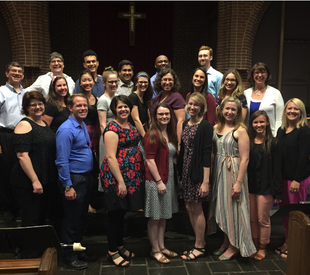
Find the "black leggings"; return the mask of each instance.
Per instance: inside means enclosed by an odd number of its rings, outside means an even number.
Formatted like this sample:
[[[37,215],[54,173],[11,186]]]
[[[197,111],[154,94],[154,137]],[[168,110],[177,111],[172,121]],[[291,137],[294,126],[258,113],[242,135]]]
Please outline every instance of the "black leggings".
[[[107,235],[109,251],[112,252],[117,252],[119,246],[123,246],[123,239],[124,223],[124,219],[126,212],[126,210],[122,209],[116,209],[118,210],[108,211],[107,228]]]

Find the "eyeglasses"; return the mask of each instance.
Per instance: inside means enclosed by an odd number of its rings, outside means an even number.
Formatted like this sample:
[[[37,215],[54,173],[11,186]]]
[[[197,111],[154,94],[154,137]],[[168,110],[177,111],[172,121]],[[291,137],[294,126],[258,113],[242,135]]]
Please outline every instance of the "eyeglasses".
[[[119,82],[116,80],[114,81],[108,81],[109,84],[117,84]]]
[[[42,107],[45,105],[41,102],[39,103],[28,104],[30,105],[28,106],[34,108],[38,106],[41,107]]]
[[[231,79],[227,78],[226,77],[225,82],[236,82],[236,79]]]
[[[267,74],[265,71],[261,72],[257,71],[253,73],[255,74],[253,75],[259,75],[259,74],[263,75]]]
[[[55,59],[57,60],[53,60],[49,63],[55,64],[53,63],[63,63],[61,59]]]

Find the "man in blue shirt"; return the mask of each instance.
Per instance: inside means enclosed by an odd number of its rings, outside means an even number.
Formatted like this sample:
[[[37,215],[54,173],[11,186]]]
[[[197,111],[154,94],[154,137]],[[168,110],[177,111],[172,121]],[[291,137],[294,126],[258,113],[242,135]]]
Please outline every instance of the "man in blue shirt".
[[[223,77],[222,73],[216,70],[211,66],[211,62],[213,58],[213,49],[207,46],[201,46],[199,50],[198,57],[198,61],[201,67],[203,67],[207,73],[208,81],[208,92],[214,96],[215,100],[218,96],[219,90],[221,86],[221,82]]]
[[[99,62],[97,56],[95,52],[91,50],[87,50],[83,55],[83,64],[84,68],[89,69],[91,72],[93,76],[95,83],[95,84],[92,90],[93,95],[99,98],[105,92],[105,88],[102,83],[102,76],[97,74],[97,70],[99,66]],[[79,78],[76,82],[75,87],[75,93],[80,93],[80,87]]]
[[[13,141],[14,129],[18,122],[25,116],[21,114],[23,96],[26,92],[21,83],[24,77],[24,67],[18,62],[14,61],[7,64],[5,75],[6,73],[7,80],[6,84],[0,88],[0,210],[4,222],[11,222],[16,220],[15,216],[18,212],[19,207],[10,183],[11,179],[11,172],[14,165],[17,160],[16,154],[14,151]]]
[[[156,73],[150,78],[150,80],[153,90],[153,94],[152,99],[154,99],[157,95],[161,93],[162,91],[157,92],[157,91],[154,90],[154,82],[157,76],[157,75],[160,70],[170,66],[170,63],[168,58],[164,55],[159,55],[155,60],[155,61],[154,65],[156,69]]]
[[[55,162],[58,169],[60,188],[63,195],[64,217],[61,235],[61,241],[66,244],[80,243],[87,219],[89,200],[90,188],[90,173],[93,167],[93,161],[92,152],[89,146],[90,140],[86,125],[83,121],[86,117],[88,112],[87,97],[83,94],[74,94],[68,100],[68,106],[71,116],[61,125],[56,133],[56,141],[57,157]],[[89,261],[93,260],[84,253],[77,254],[77,252],[71,251],[65,251],[63,255],[63,263],[70,268],[75,269],[85,269],[89,265],[84,261]]]

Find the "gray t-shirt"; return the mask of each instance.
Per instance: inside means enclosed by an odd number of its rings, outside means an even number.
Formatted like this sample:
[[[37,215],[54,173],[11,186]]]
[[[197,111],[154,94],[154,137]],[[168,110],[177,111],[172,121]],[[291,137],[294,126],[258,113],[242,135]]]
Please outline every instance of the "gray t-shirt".
[[[112,99],[108,98],[104,93],[99,99],[97,103],[97,110],[107,111],[106,112],[106,116],[107,122],[106,120],[107,125],[110,121],[114,120],[115,117],[110,108],[110,106]]]

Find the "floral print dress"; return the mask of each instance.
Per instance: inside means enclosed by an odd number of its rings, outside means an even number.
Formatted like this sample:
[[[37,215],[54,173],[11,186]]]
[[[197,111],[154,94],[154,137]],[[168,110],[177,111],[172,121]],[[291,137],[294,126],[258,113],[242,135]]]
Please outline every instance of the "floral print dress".
[[[123,128],[114,121],[110,121],[103,132],[103,136],[108,131],[112,131],[118,134],[119,138],[118,146],[116,154],[116,158],[127,189],[127,195],[122,199],[118,197],[119,193],[118,184],[113,174],[110,170],[109,164],[106,157],[104,157],[100,172],[100,176],[104,194],[105,209],[108,211],[112,211],[118,209],[123,209],[136,211],[143,208],[144,204],[144,194],[145,190],[144,185],[144,166],[141,152],[138,146],[140,140],[140,136],[136,128],[129,123],[129,129]]]

